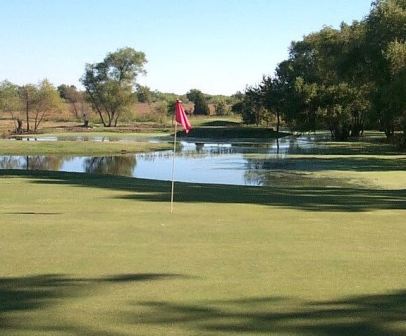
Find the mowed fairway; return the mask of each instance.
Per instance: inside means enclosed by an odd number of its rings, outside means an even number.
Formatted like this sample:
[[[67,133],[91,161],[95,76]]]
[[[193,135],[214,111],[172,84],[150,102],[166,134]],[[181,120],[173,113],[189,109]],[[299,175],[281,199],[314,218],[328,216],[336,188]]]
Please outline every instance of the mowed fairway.
[[[119,177],[50,172],[0,171],[0,335],[16,335],[352,335],[406,335],[406,175],[404,157],[367,160],[362,170],[318,171],[302,176],[303,184],[287,176],[279,186],[261,188],[214,185],[176,184],[174,215],[169,213],[170,183]],[[316,181],[330,181],[323,186]]]

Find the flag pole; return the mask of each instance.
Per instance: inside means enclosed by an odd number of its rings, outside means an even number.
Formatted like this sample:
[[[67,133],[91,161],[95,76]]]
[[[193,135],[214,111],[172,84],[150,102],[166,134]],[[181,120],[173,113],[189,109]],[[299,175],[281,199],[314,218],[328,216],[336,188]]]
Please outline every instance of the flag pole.
[[[170,209],[171,215],[173,212],[174,194],[174,180],[175,174],[174,176],[175,170],[175,164],[176,148],[177,130],[177,122],[175,119],[174,132],[174,144],[173,151],[172,170],[172,177],[171,196],[171,205]]]

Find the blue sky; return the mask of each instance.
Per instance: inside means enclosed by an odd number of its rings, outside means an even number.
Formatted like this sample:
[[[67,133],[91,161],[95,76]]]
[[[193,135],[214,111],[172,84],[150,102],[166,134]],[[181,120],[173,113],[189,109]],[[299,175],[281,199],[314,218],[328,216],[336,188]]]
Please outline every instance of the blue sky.
[[[342,21],[349,23],[361,19],[368,14],[372,0],[0,0],[0,80],[7,79],[18,84],[34,82],[47,78],[56,85],[63,83],[78,85],[86,63],[100,62],[108,52],[127,46],[145,52],[148,62],[146,66],[147,75],[139,78],[140,83],[164,92],[184,93],[194,87],[207,93],[218,94],[231,94],[259,81],[263,74],[272,74],[276,65],[287,57],[290,41],[301,39],[303,35],[319,30],[326,24],[337,28]]]

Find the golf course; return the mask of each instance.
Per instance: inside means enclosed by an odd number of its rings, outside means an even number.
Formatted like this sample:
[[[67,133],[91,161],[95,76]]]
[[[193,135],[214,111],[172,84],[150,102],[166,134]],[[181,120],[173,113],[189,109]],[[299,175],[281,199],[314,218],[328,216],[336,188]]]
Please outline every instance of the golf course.
[[[0,258],[0,336],[406,336],[406,0],[257,0],[253,1],[209,0],[57,0],[0,1]]]
[[[0,169],[0,275],[0,335],[328,335],[405,335],[406,269],[406,156],[392,147],[393,154],[381,154],[375,141],[360,141],[349,144],[325,141],[321,150],[298,154],[268,155],[266,161],[271,163],[270,173],[262,186],[186,183],[176,182],[174,213],[170,213],[170,182],[132,177],[72,172],[17,169]],[[28,145],[35,153],[53,145],[57,148],[76,148],[70,152],[95,155],[102,153],[99,147],[107,145],[105,154],[111,154],[111,146],[115,145],[118,156],[123,146],[134,151],[164,150],[166,145],[143,142],[121,143],[22,141],[1,140],[0,148],[13,147],[16,153],[24,154]],[[290,163],[286,166],[272,165],[275,160]]]

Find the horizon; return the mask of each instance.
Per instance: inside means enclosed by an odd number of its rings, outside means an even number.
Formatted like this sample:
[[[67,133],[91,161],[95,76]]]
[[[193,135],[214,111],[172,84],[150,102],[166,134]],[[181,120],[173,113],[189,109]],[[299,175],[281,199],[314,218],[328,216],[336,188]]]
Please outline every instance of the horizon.
[[[230,95],[260,81],[263,75],[272,75],[277,64],[287,58],[290,43],[327,25],[337,29],[342,22],[351,23],[355,20],[362,20],[369,12],[371,0],[360,0],[355,3],[349,0],[337,1],[312,0],[305,3],[298,0],[290,0],[282,2],[259,0],[241,3],[230,0],[190,1],[182,0],[170,4],[162,0],[136,1],[121,0],[116,2],[89,0],[85,2],[78,1],[24,0],[10,3],[0,0],[0,43],[5,46],[0,55],[0,80],[8,80],[17,84],[35,83],[46,78],[56,86],[63,84],[72,85],[82,88],[79,79],[84,74],[85,63],[94,63],[102,61],[106,54],[127,46],[145,53],[148,61],[145,67],[147,75],[137,77],[137,83],[161,92],[183,95],[191,89],[195,88],[212,95]],[[179,44],[172,44],[173,38]]]

